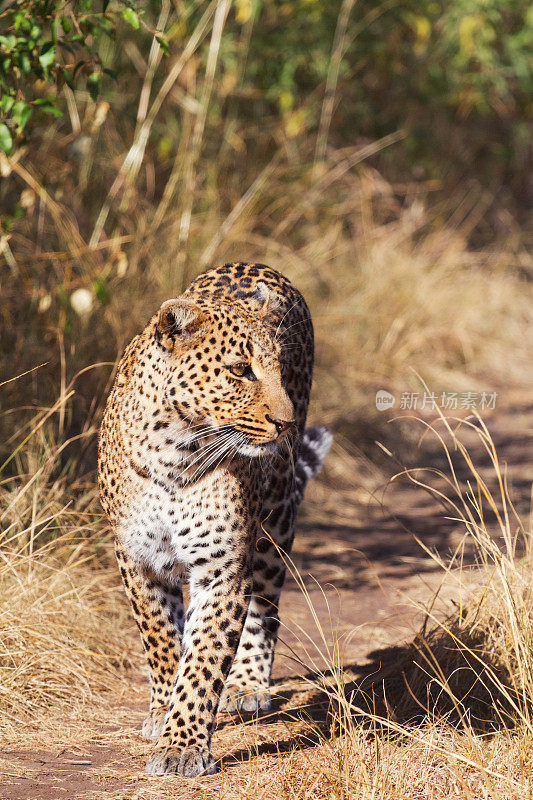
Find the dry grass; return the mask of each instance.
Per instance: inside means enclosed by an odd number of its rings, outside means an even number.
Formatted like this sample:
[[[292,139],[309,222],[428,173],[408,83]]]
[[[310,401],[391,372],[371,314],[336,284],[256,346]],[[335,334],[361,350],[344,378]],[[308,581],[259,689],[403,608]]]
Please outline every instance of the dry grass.
[[[353,418],[360,417],[363,401],[368,402],[369,389],[383,385],[393,390],[420,389],[414,374],[421,373],[432,389],[454,387],[455,391],[497,380],[505,371],[508,388],[524,381],[527,360],[526,343],[523,338],[530,312],[529,290],[509,272],[503,255],[480,253],[474,257],[467,254],[460,236],[453,230],[418,236],[416,225],[410,225],[410,210],[401,213],[397,222],[371,228],[367,242],[343,241],[344,252],[331,266],[330,293],[324,303],[311,291],[318,331],[319,369],[317,384],[329,404],[324,410],[330,418],[344,413]],[[509,365],[507,356],[511,351],[514,357]]]
[[[339,658],[340,644],[330,638],[316,615],[320,645],[315,646],[305,630],[300,632],[308,642],[307,665],[314,665],[306,681],[329,705],[329,730],[315,728],[321,747],[288,757],[276,776],[281,796],[289,798],[411,798],[484,797],[499,800],[532,796],[531,758],[533,741],[533,607],[531,587],[531,533],[517,515],[508,492],[506,476],[488,430],[480,418],[470,421],[446,419],[441,413],[436,424],[421,423],[443,446],[449,469],[406,470],[409,478],[445,502],[452,518],[461,523],[465,534],[450,561],[428,551],[442,571],[442,583],[434,597],[424,601],[425,624],[411,642],[379,652],[356,680],[344,670]],[[490,475],[476,464],[462,440],[465,427],[472,431],[491,462]],[[439,594],[451,593],[452,599],[447,616],[436,611]],[[463,559],[469,542],[476,552],[476,568],[466,566]],[[301,577],[290,560],[288,565],[310,605],[312,600]],[[495,478],[496,492],[490,490],[490,477]],[[271,796],[249,793],[241,796]]]
[[[281,147],[249,197],[247,183],[239,191],[224,179],[225,166],[212,163],[208,172],[195,180],[206,192],[195,201],[207,210],[190,217],[187,248],[179,244],[179,209],[168,207],[166,223],[151,230],[149,222],[157,208],[146,208],[146,199],[132,210],[133,232],[103,240],[97,249],[88,249],[67,205],[44,195],[10,241],[19,269],[5,288],[6,296],[1,313],[7,344],[23,371],[45,361],[49,364],[31,387],[31,396],[44,405],[51,404],[62,369],[67,384],[75,373],[97,361],[113,362],[128,340],[140,330],[163,299],[179,294],[192,276],[211,264],[243,259],[272,264],[296,282],[310,304],[316,328],[317,362],[313,415],[338,427],[347,422],[361,425],[376,417],[372,402],[375,389],[382,386],[396,392],[419,387],[414,374],[420,373],[433,391],[531,387],[528,359],[532,348],[533,310],[531,283],[524,279],[525,255],[507,250],[506,243],[472,253],[467,246],[469,225],[446,212],[438,218],[418,195],[399,200],[394,187],[365,165],[365,146],[330,152],[323,174],[317,177],[306,163],[294,164]],[[104,366],[84,376],[79,388],[88,407],[95,397],[99,409],[111,369]],[[79,317],[69,302],[77,289],[88,289],[93,309]],[[43,228],[46,252],[36,258],[33,240],[38,224]],[[13,407],[26,404],[18,387],[6,387],[8,403]],[[13,172],[14,189],[20,194],[29,187]],[[78,434],[83,413],[79,412],[70,431]]]
[[[332,737],[316,747],[276,758],[261,757],[254,761],[254,768],[237,782],[228,776],[220,787],[197,790],[197,797],[237,798],[301,800],[427,800],[437,798],[524,800],[530,781],[529,755],[523,744],[504,736],[495,741],[469,740],[439,726],[429,726],[419,730],[416,739],[412,736],[402,739],[385,735],[369,735],[364,727],[354,729],[349,736]],[[153,789],[146,797],[161,798],[168,796]]]
[[[130,664],[122,638],[118,633],[124,622],[124,614],[114,616],[110,609],[117,591],[107,575],[88,573],[87,556],[80,556],[80,548],[60,540],[54,548],[42,548],[28,558],[22,553],[5,555],[0,575],[1,602],[0,607],[1,642],[0,665],[0,701],[3,730],[17,729],[22,722],[40,720],[43,729],[47,728],[47,716],[54,707],[66,709],[80,720],[82,706],[95,702],[101,694],[117,688],[125,667]],[[70,554],[66,559],[63,548]]]
[[[72,463],[61,470],[61,449],[54,441],[52,426],[48,424],[30,429],[27,445],[14,454],[17,469],[0,483],[0,515],[2,524],[0,574],[0,699],[2,735],[16,734],[21,724],[38,722],[43,731],[54,725],[54,710],[66,710],[79,719],[84,706],[93,704],[111,690],[116,692],[130,663],[126,648],[128,644],[120,634],[130,626],[116,577],[110,569],[101,518],[96,506],[94,486],[82,487],[70,479],[75,467]]]

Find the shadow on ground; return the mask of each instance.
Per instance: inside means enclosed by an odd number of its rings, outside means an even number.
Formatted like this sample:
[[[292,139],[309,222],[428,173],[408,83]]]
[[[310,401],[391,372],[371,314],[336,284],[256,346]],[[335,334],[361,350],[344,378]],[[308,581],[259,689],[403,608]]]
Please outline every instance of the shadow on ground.
[[[271,710],[257,719],[259,726],[281,724],[288,732],[294,723],[299,723],[300,732],[278,741],[260,743],[252,749],[241,749],[224,758],[222,762],[228,765],[250,760],[258,755],[279,754],[317,746],[330,738],[332,731],[343,732],[343,720],[349,710],[352,721],[371,731],[404,731],[435,722],[468,729],[486,737],[503,728],[513,728],[517,720],[515,709],[522,706],[521,697],[514,688],[509,674],[494,652],[488,652],[486,633],[483,629],[467,632],[461,631],[460,620],[450,620],[447,633],[439,629],[416,637],[405,645],[383,648],[369,653],[367,663],[346,665],[344,669],[345,681],[339,691],[338,678],[329,671],[324,672],[318,684],[316,674],[310,672],[289,688],[275,687],[284,681],[273,682],[274,699]],[[231,720],[240,722],[252,719],[251,715]]]
[[[381,577],[410,575],[437,570],[437,566],[420,544],[446,560],[454,551],[465,533],[465,526],[457,520],[457,512],[452,505],[415,484],[404,474],[393,481],[385,480],[364,509],[357,496],[345,490],[342,499],[342,512],[336,515],[334,508],[330,514],[331,522],[303,518],[299,524],[294,553],[295,564],[302,574],[310,573],[321,582],[331,581],[340,589],[356,589],[367,581],[366,568],[370,563]],[[531,500],[533,432],[533,405],[503,411],[487,422],[512,501],[519,517],[526,519],[529,513]],[[417,445],[413,432],[423,433],[424,427],[407,417],[394,423],[389,439],[399,438],[402,453],[409,452],[404,461],[418,481],[429,484],[461,505],[455,490],[442,476],[450,476],[450,466],[445,452],[435,437],[425,436]],[[462,424],[460,435],[471,455],[476,468],[494,497],[499,501],[500,489],[490,453],[483,447],[475,430]],[[455,476],[465,497],[475,480],[468,465],[459,453],[452,453]],[[402,466],[392,458],[386,461],[380,448],[374,442],[371,454],[391,476],[401,471]],[[465,566],[477,564],[476,550],[469,536],[461,547],[461,559]],[[501,536],[496,518],[487,507],[485,521],[489,531],[499,541]],[[435,426],[442,433],[442,422]],[[343,436],[349,435],[344,423]],[[424,469],[431,464],[431,472]]]

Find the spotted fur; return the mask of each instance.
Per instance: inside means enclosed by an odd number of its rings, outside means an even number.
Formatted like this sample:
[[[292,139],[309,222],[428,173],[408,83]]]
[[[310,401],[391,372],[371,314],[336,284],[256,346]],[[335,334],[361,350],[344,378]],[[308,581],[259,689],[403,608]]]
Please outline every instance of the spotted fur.
[[[151,704],[142,732],[157,741],[145,769],[151,774],[177,773],[190,777],[215,771],[210,745],[218,707],[251,711],[270,707],[269,681],[279,623],[277,607],[285,575],[283,553],[290,553],[297,510],[308,479],[318,472],[331,443],[325,428],[305,428],[313,364],[313,328],[305,299],[283,275],[265,265],[237,263],[215,268],[199,276],[180,298],[167,301],[125,351],[105,411],[99,439],[99,475],[102,504],[115,531],[118,564],[145,649],[151,673]],[[191,599],[185,615],[181,587],[186,578]]]

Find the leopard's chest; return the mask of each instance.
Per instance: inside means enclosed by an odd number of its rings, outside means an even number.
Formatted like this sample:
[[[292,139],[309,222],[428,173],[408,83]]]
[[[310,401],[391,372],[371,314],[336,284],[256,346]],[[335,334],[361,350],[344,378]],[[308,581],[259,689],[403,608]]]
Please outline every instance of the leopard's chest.
[[[236,532],[232,523],[232,500],[210,481],[209,476],[205,480],[192,487],[174,487],[147,481],[136,492],[130,505],[130,511],[119,527],[119,536],[132,559],[159,574],[169,574],[178,569],[209,562],[214,556],[224,552],[230,552]]]

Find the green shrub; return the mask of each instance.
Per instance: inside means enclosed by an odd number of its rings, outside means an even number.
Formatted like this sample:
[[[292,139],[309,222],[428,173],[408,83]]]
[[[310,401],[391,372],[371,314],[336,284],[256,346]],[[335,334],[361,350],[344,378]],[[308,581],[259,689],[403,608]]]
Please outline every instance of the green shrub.
[[[82,76],[87,90],[93,99],[97,98],[103,74],[115,77],[113,72],[104,66],[98,52],[99,39],[105,35],[113,37],[120,17],[135,29],[140,27],[143,12],[135,10],[132,4],[119,0],[83,0],[79,2],[66,3],[61,0],[14,0],[0,16],[4,22],[0,39],[0,148],[9,154],[13,145],[13,134],[21,135],[34,112],[43,112],[58,117],[62,115],[57,93],[65,83],[72,89]],[[165,39],[160,36],[161,43],[166,46]]]

